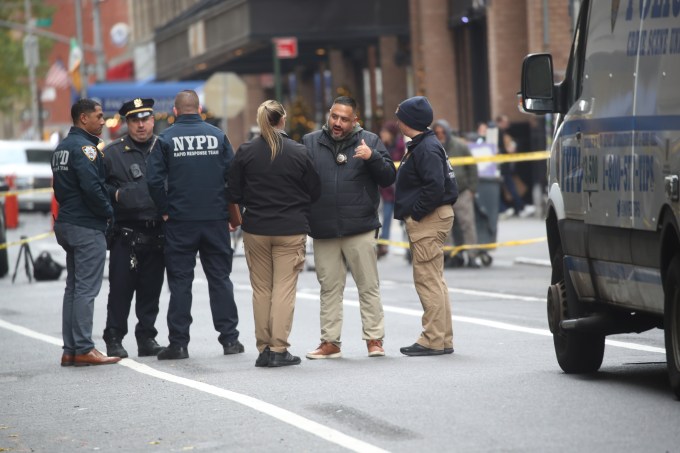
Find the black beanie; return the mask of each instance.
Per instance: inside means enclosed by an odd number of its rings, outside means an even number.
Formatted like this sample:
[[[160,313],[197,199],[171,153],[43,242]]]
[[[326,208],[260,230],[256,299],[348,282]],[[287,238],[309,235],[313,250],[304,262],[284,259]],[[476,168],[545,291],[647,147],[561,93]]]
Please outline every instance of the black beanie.
[[[433,120],[433,110],[427,98],[423,96],[416,96],[405,100],[399,104],[396,113],[396,115],[400,121],[415,130],[421,132],[426,130],[431,124]]]

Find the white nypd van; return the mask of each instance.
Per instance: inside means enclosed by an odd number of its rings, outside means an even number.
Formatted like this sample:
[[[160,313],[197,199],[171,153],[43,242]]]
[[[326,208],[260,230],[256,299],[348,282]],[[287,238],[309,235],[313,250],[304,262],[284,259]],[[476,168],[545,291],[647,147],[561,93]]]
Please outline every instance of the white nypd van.
[[[680,398],[680,113],[680,0],[582,0],[565,80],[554,84],[552,58],[546,53],[526,56],[523,66],[521,95],[523,108],[532,113],[556,113],[556,126],[549,164],[549,207],[546,220],[549,248],[552,264],[552,279],[548,294],[548,316],[559,366],[567,373],[585,373],[597,371],[603,360],[605,335],[664,328],[668,371],[673,392]]]

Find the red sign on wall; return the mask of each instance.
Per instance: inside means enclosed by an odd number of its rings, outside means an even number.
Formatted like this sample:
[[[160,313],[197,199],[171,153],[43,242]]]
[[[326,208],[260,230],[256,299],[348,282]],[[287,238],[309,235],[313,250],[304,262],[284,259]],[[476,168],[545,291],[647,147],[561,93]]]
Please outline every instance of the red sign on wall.
[[[276,54],[278,58],[283,59],[288,59],[297,58],[298,54],[298,43],[296,37],[286,37],[282,38],[273,38],[276,48]]]

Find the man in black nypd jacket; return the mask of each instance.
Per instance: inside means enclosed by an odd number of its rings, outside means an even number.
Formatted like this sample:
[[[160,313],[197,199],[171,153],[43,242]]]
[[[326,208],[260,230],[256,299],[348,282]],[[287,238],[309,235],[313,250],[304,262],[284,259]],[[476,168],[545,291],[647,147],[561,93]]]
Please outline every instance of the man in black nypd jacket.
[[[310,359],[330,359],[341,357],[341,336],[343,313],[343,292],[348,266],[358,288],[362,325],[362,337],[366,342],[369,357],[383,357],[384,317],[380,294],[375,245],[380,224],[377,210],[380,200],[378,186],[387,187],[394,182],[396,170],[388,152],[378,136],[361,128],[358,123],[357,104],[353,98],[342,96],[335,99],[330,109],[327,124],[320,130],[302,137],[321,180],[321,197],[312,205],[309,219],[317,277],[321,287],[320,298],[321,311],[320,316],[321,331],[319,347],[305,356]]]
[[[107,146],[104,151],[104,164],[106,172],[106,186],[115,214],[115,222],[110,241],[109,278],[109,289],[106,326],[103,336],[107,346],[107,355],[124,358],[129,355],[121,343],[128,331],[128,318],[133,297],[136,293],[135,310],[138,321],[135,332],[139,356],[154,356],[163,348],[154,340],[158,332],[154,326],[159,310],[159,300],[163,284],[165,268],[163,250],[162,218],[149,194],[146,180],[147,170],[146,160],[152,151],[159,146],[154,132],[153,99],[137,98],[124,103],[119,111],[120,115],[126,119],[128,134]]]
[[[67,136],[52,153],[53,190],[60,209],[53,228],[58,242],[66,252],[67,277],[63,300],[62,322],[63,348],[61,366],[79,366],[111,364],[120,361],[119,357],[107,357],[96,349],[92,337],[94,301],[101,287],[106,256],[106,245],[105,232],[108,220],[112,218],[113,211],[104,187],[102,156],[97,146],[104,123],[101,105],[91,99],[80,99],[70,108],[73,124]]]
[[[223,347],[224,354],[242,353],[245,349],[238,339],[238,315],[230,277],[233,253],[228,227],[227,174],[234,155],[230,142],[223,131],[203,121],[198,95],[188,89],[177,94],[173,110],[176,116],[175,123],[160,134],[161,147],[152,153],[148,161],[148,184],[151,195],[164,219],[166,236],[165,257],[169,287],[171,292],[167,317],[170,344],[157,355],[159,360],[188,358],[189,331],[191,322],[192,286],[197,251],[199,252],[202,265],[208,281],[210,304],[215,329],[220,333],[218,339]]]
[[[454,218],[453,206],[458,196],[457,182],[445,151],[435,134],[429,127],[433,120],[433,110],[427,98],[421,95],[404,100],[398,107],[396,113],[400,130],[407,137],[412,139],[398,171],[395,186],[395,218],[405,221],[412,257],[414,284],[424,311],[422,318],[422,331],[418,339],[413,345],[400,348],[401,353],[410,356],[424,356],[450,354],[454,352],[450,299],[444,273],[443,245],[451,230]]]

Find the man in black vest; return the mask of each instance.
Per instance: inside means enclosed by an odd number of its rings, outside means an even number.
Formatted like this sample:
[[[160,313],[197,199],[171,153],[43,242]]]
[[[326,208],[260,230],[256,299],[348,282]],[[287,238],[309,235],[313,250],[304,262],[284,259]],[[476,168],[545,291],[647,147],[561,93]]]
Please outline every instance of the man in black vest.
[[[136,293],[135,311],[138,321],[135,330],[139,356],[155,356],[163,348],[154,340],[158,332],[154,326],[159,310],[159,300],[164,280],[164,263],[162,221],[159,212],[149,194],[146,178],[146,162],[149,156],[159,144],[154,132],[153,99],[137,98],[124,103],[118,113],[127,120],[128,134],[107,146],[104,151],[106,176],[105,183],[115,214],[115,223],[110,243],[109,281],[110,285],[108,300],[106,326],[103,337],[106,343],[108,355],[124,358],[129,356],[121,342],[128,331],[128,320],[132,299]]]

